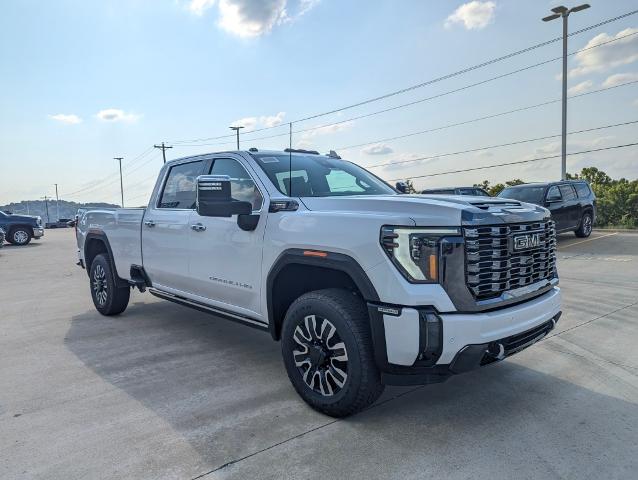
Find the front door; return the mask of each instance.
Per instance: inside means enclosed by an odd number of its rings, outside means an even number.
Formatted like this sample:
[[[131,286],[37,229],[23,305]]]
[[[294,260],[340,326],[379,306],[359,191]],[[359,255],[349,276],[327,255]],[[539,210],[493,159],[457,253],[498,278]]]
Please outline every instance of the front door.
[[[565,229],[568,221],[567,214],[562,197],[561,193],[558,186],[554,185],[547,190],[546,197],[545,207],[549,209],[552,217],[556,225],[556,230],[559,231]]]
[[[208,304],[253,317],[261,318],[266,315],[261,310],[262,251],[267,211],[266,205],[268,199],[263,197],[264,187],[255,181],[257,177],[243,158],[229,154],[213,160],[209,173],[213,175],[228,175],[231,181],[231,194],[234,199],[251,202],[253,206],[253,215],[259,215],[257,227],[250,231],[242,230],[238,225],[238,217],[204,217],[193,211],[190,217],[190,280],[189,291],[206,300]]]
[[[195,207],[196,191],[196,178],[203,173],[205,161],[199,160],[172,165],[165,174],[153,204],[148,205],[142,224],[142,248],[144,268],[154,286],[158,289],[183,291],[188,288],[189,278],[188,268],[189,258],[190,216]]]

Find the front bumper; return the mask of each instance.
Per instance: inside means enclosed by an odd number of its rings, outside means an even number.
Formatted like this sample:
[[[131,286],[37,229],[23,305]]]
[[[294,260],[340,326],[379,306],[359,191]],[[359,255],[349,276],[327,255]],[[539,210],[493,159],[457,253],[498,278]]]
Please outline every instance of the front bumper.
[[[385,384],[411,385],[440,382],[457,373],[462,373],[502,359],[526,348],[542,338],[553,329],[560,316],[560,289],[555,287],[538,297],[523,303],[493,311],[477,313],[459,313],[439,314],[430,308],[384,306],[368,304],[375,351],[376,362],[382,374],[382,379]],[[424,347],[432,342],[440,344],[436,352],[428,351],[424,353]],[[439,318],[440,331],[432,328],[432,323],[426,320]]]
[[[44,236],[44,228],[40,227],[33,227],[33,237],[34,239],[38,239]]]

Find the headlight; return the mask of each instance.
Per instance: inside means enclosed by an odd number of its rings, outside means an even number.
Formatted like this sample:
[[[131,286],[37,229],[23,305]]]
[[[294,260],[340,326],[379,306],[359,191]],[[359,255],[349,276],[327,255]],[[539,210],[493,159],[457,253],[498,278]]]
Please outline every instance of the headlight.
[[[400,227],[384,226],[381,230],[381,244],[393,263],[410,283],[439,283],[439,253],[440,241],[442,237],[460,235],[460,229],[456,228],[436,227],[429,228],[419,227]]]

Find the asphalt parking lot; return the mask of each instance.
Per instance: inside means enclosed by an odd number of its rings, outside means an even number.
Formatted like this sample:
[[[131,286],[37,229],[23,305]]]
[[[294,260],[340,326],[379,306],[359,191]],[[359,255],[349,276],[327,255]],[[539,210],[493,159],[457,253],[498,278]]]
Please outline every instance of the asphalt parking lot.
[[[588,240],[561,235],[558,251],[564,313],[556,330],[547,338],[513,358],[437,385],[414,388],[389,387],[374,407],[350,419],[336,420],[314,412],[297,397],[285,374],[278,345],[263,333],[136,292],[127,311],[120,317],[103,318],[92,307],[86,273],[76,266],[73,229],[47,231],[44,239],[22,248],[6,246],[0,254],[0,479],[40,478],[51,479],[107,478],[136,479],[296,478],[483,478],[498,479],[525,478],[616,479],[636,478],[638,460],[638,234],[597,232]]]

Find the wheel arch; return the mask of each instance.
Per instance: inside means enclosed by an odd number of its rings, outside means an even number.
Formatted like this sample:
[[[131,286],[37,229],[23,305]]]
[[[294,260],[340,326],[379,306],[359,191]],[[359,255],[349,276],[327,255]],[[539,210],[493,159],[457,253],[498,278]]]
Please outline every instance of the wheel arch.
[[[109,264],[115,276],[118,286],[128,285],[128,282],[119,276],[116,268],[112,251],[108,238],[104,232],[95,231],[91,231],[86,234],[84,245],[84,258],[86,265],[87,274],[90,274],[91,265],[95,257],[100,254],[105,253],[109,261]]]
[[[379,301],[379,296],[374,286],[365,272],[358,262],[348,255],[340,253],[299,249],[288,249],[281,253],[271,268],[266,281],[269,330],[274,340],[279,340],[284,317],[291,303],[301,295],[310,291],[327,288],[345,288],[356,292],[366,301]]]

